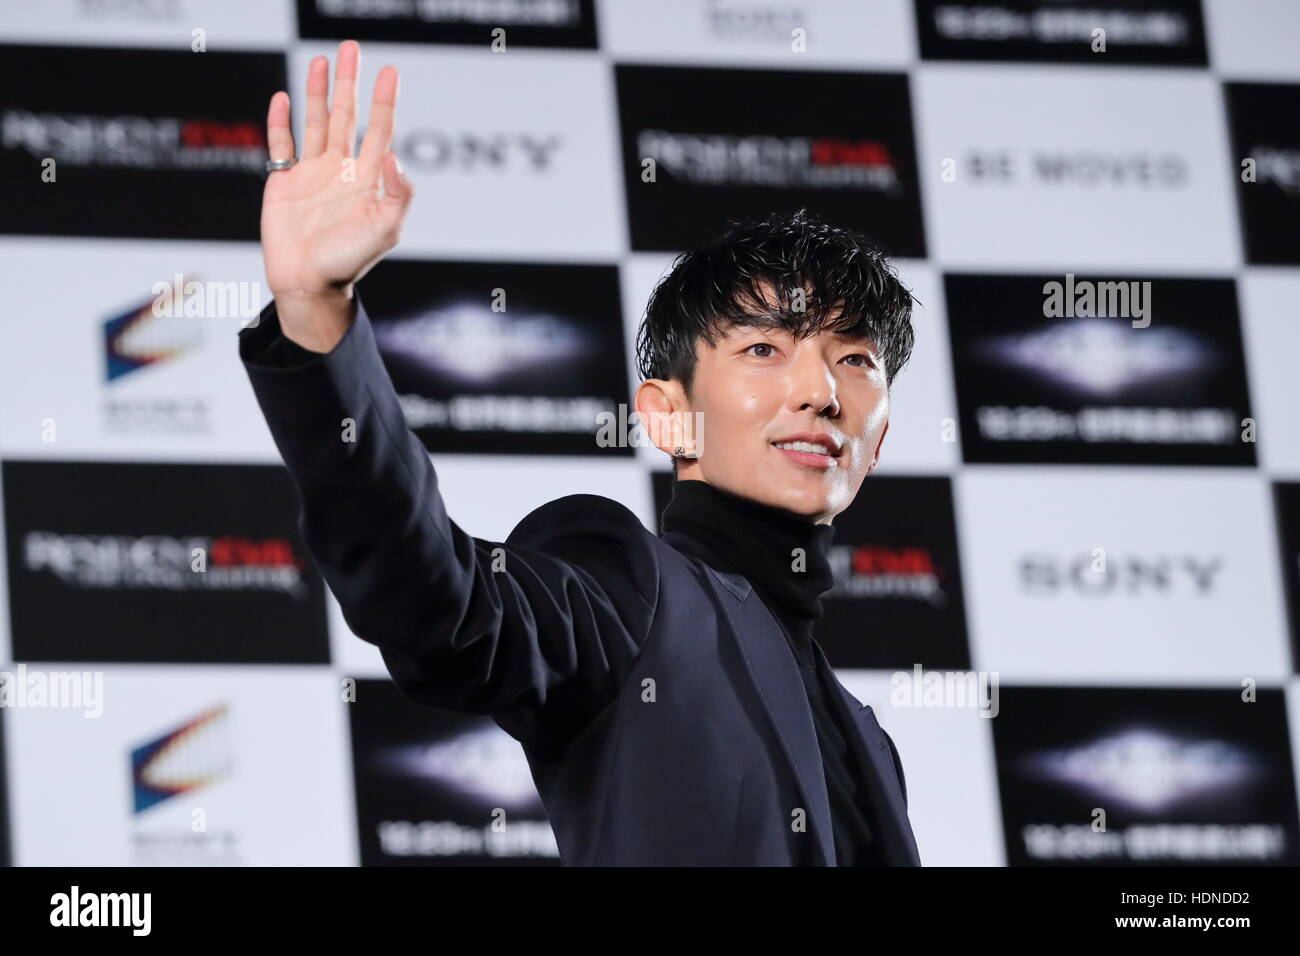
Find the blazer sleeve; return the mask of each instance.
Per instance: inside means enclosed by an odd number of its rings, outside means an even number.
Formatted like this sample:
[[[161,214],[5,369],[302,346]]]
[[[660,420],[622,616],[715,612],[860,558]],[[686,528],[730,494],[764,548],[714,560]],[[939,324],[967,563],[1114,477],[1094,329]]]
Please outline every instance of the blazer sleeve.
[[[305,545],[339,603],[352,632],[378,646],[392,678],[410,699],[439,709],[491,716],[517,739],[530,743],[573,735],[614,699],[650,633],[659,598],[659,565],[651,534],[629,509],[609,498],[582,494],[558,498],[529,513],[502,543],[473,537],[448,517],[429,454],[405,421],[397,395],[377,349],[371,325],[358,296],[356,321],[329,354],[302,349],[282,335],[273,300],[240,335],[240,356],[274,440],[299,494],[299,526]]]
[[[895,744],[889,734],[882,727],[881,731],[889,745],[893,762],[898,778],[904,801],[905,807],[908,806],[907,788],[906,781],[900,755]]]

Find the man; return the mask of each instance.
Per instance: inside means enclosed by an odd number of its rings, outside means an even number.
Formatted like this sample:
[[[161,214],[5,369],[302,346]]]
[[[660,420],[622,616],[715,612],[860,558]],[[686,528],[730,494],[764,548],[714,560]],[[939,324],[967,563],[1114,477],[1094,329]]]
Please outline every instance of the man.
[[[597,495],[567,495],[530,512],[502,543],[473,538],[447,516],[429,455],[408,428],[354,284],[394,244],[412,193],[390,150],[397,71],[381,70],[354,178],[337,174],[352,157],[359,47],[348,40],[340,46],[333,111],[326,112],[327,60],[318,57],[308,69],[307,134],[299,161],[269,175],[262,216],[262,245],[274,300],[240,337],[240,352],[269,427],[300,494],[303,538],[356,635],[377,645],[394,680],[410,698],[433,707],[489,716],[523,745],[565,864],[919,865],[901,761],[875,716],[841,686],[810,632],[832,581],[828,556],[834,517],[848,506],[877,461],[888,423],[888,387],[912,350],[911,299],[881,255],[860,237],[800,214],[736,225],[706,246],[679,258],[652,298],[636,344],[644,380],[635,394],[638,415],[671,425],[655,441],[675,459],[676,490],[657,537],[620,503]],[[287,96],[275,94],[267,118],[272,160],[293,158]]]

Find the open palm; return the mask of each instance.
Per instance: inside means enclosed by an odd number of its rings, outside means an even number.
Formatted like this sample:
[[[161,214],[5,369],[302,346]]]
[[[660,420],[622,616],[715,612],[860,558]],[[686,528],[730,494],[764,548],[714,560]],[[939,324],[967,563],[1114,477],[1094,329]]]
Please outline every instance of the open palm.
[[[377,76],[366,133],[359,152],[354,156],[360,47],[351,39],[339,45],[332,107],[327,108],[329,59],[316,56],[308,67],[306,129],[298,162],[288,169],[268,173],[261,213],[261,241],[268,284],[276,300],[307,301],[345,294],[399,239],[401,225],[414,194],[391,149],[398,84],[397,69],[386,65]],[[288,93],[278,92],[271,98],[267,120],[269,153],[273,160],[294,156]]]

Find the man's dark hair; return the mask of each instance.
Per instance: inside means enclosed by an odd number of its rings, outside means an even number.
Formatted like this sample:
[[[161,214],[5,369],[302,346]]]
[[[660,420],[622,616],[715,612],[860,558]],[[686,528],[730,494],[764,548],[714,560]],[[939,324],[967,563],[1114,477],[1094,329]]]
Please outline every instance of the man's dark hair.
[[[641,378],[677,379],[689,396],[696,365],[696,345],[700,338],[715,346],[718,334],[731,325],[784,328],[797,337],[826,330],[866,336],[878,350],[889,386],[910,357],[914,340],[911,317],[913,299],[876,243],[859,233],[831,225],[804,210],[727,222],[721,231],[698,248],[679,255],[653,291],[637,334],[636,351]],[[775,308],[762,299],[760,279],[771,284]],[[794,308],[798,290],[804,294],[803,311]],[[843,313],[832,323],[828,319],[839,306]]]

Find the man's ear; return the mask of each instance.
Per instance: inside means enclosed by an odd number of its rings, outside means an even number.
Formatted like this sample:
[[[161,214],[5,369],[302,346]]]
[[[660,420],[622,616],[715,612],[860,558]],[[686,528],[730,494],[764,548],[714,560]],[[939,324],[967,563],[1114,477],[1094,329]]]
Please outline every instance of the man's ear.
[[[634,407],[642,428],[653,445],[673,457],[675,446],[681,442],[682,431],[673,427],[674,413],[685,411],[687,407],[684,391],[680,383],[675,380],[648,379],[641,382],[634,395]]]

